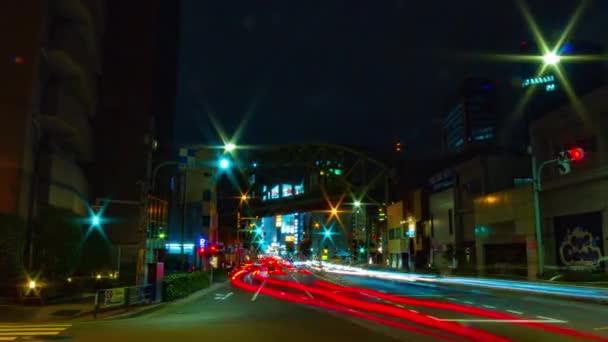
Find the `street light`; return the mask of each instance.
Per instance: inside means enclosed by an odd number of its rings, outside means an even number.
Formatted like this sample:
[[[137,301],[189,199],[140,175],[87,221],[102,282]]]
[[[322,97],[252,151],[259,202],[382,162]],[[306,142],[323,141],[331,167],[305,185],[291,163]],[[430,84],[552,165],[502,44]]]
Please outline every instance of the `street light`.
[[[231,152],[235,150],[236,149],[236,145],[233,143],[227,143],[226,145],[225,143],[224,150],[227,152]]]
[[[550,65],[554,65],[560,62],[561,57],[554,52],[548,52],[543,56],[543,60],[545,64]]]
[[[221,158],[219,161],[219,165],[220,169],[226,170],[226,169],[230,168],[230,164],[231,164],[229,159],[225,158]]]
[[[354,207],[358,208],[361,207],[361,202],[357,200],[358,201],[356,201],[353,203]]]
[[[97,227],[99,227],[100,223],[100,219],[98,215],[93,215],[91,218],[91,222],[92,226]]]

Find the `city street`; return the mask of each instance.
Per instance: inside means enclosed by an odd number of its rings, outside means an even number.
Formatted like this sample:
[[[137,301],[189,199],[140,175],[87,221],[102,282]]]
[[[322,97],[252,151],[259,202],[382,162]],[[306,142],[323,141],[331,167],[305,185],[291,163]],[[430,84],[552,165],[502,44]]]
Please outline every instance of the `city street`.
[[[183,300],[167,304],[156,310],[136,317],[110,320],[64,322],[22,325],[13,322],[0,325],[0,340],[21,340],[38,341],[62,339],[81,341],[130,341],[142,339],[148,341],[199,341],[204,338],[219,341],[247,340],[253,341],[304,340],[327,341],[433,341],[437,340],[472,341],[551,341],[608,340],[608,308],[604,306],[529,296],[506,295],[485,290],[464,290],[454,287],[416,282],[407,283],[332,274],[264,267],[245,270],[235,275],[231,284],[225,284],[204,293],[199,293]]]

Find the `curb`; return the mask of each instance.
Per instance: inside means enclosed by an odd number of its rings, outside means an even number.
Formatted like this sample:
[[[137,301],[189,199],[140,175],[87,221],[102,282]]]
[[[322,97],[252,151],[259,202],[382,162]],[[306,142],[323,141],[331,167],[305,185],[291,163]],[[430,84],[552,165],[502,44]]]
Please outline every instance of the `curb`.
[[[185,297],[177,299],[173,301],[169,302],[165,302],[154,304],[150,304],[144,309],[136,311],[120,314],[98,319],[99,320],[105,320],[124,319],[133,318],[159,310],[165,307],[176,305],[180,305],[197,299],[209,293],[228,284],[228,280],[220,283],[216,283],[206,288],[196,291]]]

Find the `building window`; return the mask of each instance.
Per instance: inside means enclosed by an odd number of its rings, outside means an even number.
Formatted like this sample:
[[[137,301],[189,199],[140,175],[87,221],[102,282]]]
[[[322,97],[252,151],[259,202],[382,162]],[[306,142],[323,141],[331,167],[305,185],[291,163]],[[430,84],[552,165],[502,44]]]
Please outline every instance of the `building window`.
[[[202,225],[206,227],[210,226],[210,216],[208,215],[203,215],[202,218]]]
[[[452,235],[453,233],[453,226],[452,209],[448,209],[448,218],[449,234]]]
[[[395,235],[394,233],[395,237],[393,238],[401,238],[402,230],[401,228],[396,228],[395,231]]]
[[[390,240],[394,239],[395,231],[394,229],[389,229],[389,240]]]

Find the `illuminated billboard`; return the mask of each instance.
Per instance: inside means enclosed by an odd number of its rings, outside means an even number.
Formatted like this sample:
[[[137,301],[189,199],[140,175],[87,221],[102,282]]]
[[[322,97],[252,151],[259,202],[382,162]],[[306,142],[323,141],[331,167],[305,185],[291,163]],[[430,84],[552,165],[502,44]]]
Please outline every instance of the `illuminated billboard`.
[[[301,180],[299,184],[294,184],[286,183],[274,185],[269,188],[267,185],[263,185],[261,189],[261,197],[263,201],[270,200],[274,200],[282,198],[291,198],[291,197],[303,195],[305,191],[304,186],[304,182]]]

